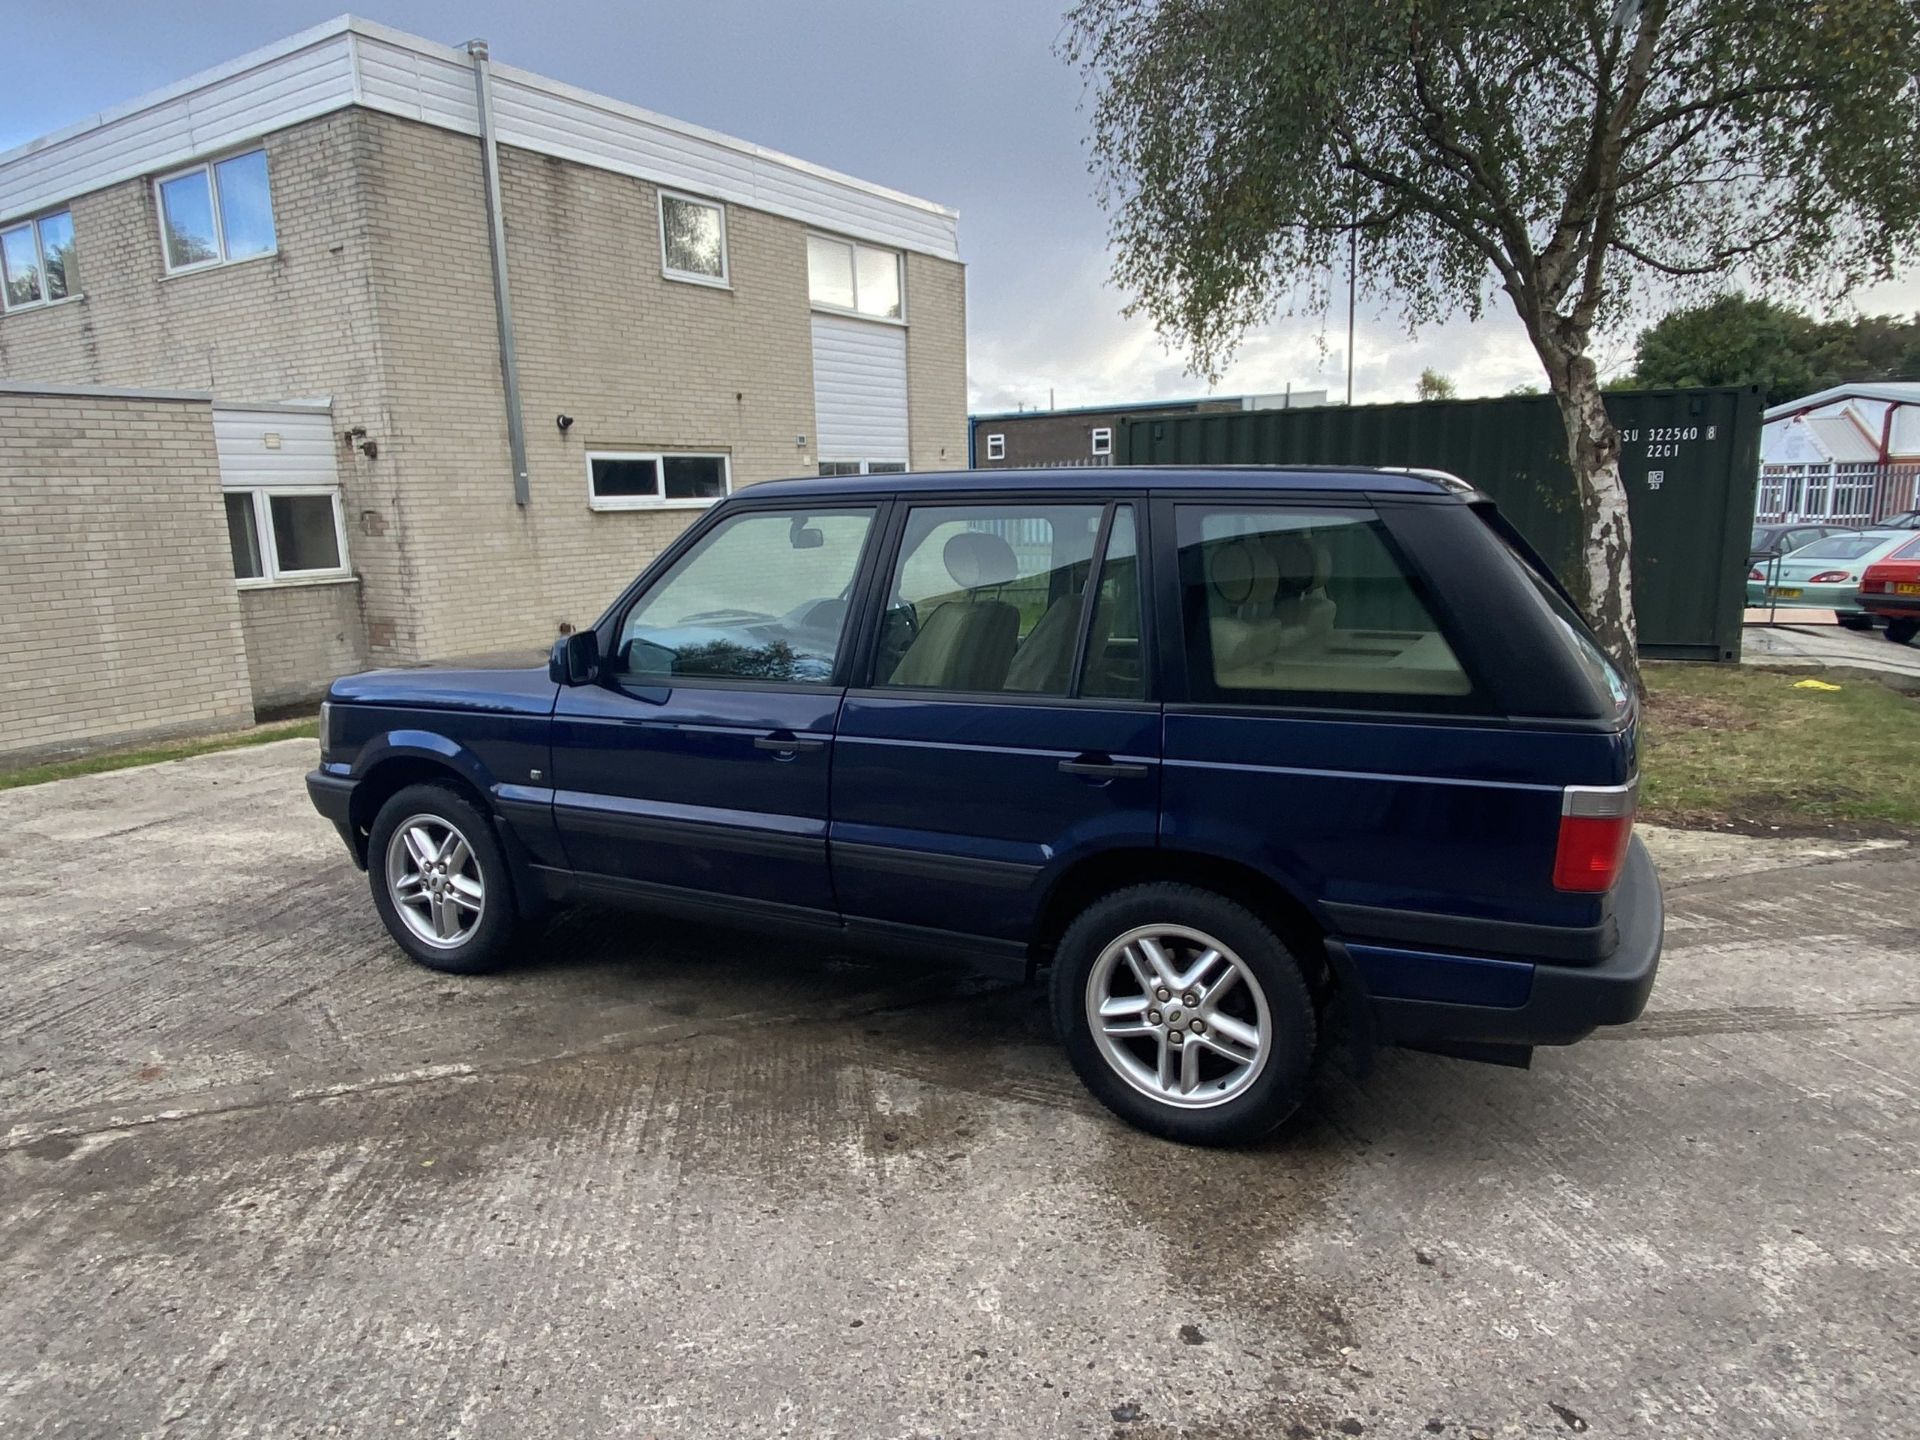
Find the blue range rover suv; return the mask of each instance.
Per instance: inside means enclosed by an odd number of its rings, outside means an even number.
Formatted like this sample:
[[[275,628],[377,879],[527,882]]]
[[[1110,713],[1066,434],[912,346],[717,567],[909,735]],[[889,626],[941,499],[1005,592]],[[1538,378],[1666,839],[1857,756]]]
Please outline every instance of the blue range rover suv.
[[[414,960],[442,971],[477,972],[506,962],[526,924],[555,902],[603,900],[705,915],[734,924],[800,926],[884,945],[995,952],[1050,968],[1053,1012],[1072,1063],[1099,1100],[1136,1125],[1183,1142],[1238,1143],[1270,1131],[1300,1104],[1316,1054],[1337,1033],[1362,1059],[1385,1043],[1511,1063],[1641,1013],[1662,947],[1663,901],[1649,856],[1632,834],[1637,780],[1636,705],[1546,568],[1487,501],[1457,480],[1371,470],[1114,469],[798,479],[756,485],[714,506],[589,628],[561,638],[543,671],[381,671],[337,680],[322,713],[322,759],[308,790],[365,869],[383,922]]]

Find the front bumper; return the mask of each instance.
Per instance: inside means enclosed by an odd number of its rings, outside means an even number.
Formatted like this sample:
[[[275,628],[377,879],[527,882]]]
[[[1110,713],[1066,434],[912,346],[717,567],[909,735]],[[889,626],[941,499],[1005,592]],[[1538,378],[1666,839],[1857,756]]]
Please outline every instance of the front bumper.
[[[1636,836],[1612,900],[1619,938],[1610,954],[1590,964],[1547,963],[1416,951],[1335,941],[1368,991],[1374,1043],[1465,1052],[1575,1043],[1600,1026],[1629,1023],[1640,1015],[1652,989],[1663,944],[1664,902],[1657,873],[1643,843]]]
[[[307,775],[306,784],[311,801],[320,815],[332,822],[359,868],[365,869],[365,857],[357,841],[351,820],[352,798],[356,781],[318,768]]]

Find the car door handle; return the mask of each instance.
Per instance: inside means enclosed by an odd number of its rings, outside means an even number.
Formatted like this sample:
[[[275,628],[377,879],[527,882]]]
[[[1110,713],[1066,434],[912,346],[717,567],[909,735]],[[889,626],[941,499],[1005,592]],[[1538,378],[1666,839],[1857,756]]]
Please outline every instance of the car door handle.
[[[1084,755],[1073,759],[1060,760],[1058,768],[1062,773],[1084,777],[1107,779],[1143,777],[1149,773],[1147,764],[1094,758]]]
[[[756,737],[753,742],[755,749],[787,754],[819,752],[825,748],[825,740],[799,738],[791,732],[775,732],[769,735]]]

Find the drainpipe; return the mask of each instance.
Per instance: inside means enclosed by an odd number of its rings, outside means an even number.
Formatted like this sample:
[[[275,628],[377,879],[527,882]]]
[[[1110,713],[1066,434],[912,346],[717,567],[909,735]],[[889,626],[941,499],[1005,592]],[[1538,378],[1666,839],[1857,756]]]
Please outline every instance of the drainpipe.
[[[482,38],[467,42],[465,49],[472,59],[479,126],[502,377],[516,504],[524,508],[529,502],[528,469],[514,339],[491,84],[488,43]]]

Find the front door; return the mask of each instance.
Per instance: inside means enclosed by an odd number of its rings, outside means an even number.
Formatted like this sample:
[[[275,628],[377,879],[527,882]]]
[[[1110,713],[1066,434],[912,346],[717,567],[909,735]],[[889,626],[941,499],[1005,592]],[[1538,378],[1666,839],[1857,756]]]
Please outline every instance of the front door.
[[[1077,859],[1101,849],[1155,844],[1159,783],[1159,714],[1146,695],[1135,505],[1004,501],[992,504],[920,504],[907,510],[884,594],[867,685],[848,694],[835,739],[831,852],[837,895],[850,927],[946,931],[1012,943],[1024,938],[1046,886]]]
[[[834,907],[826,853],[830,744],[843,691],[836,672],[863,552],[874,532],[874,506],[745,511],[721,519],[646,588],[616,622],[601,682],[561,689],[553,729],[555,816],[572,869],[584,878],[668,900],[679,896],[778,909],[832,913]]]

